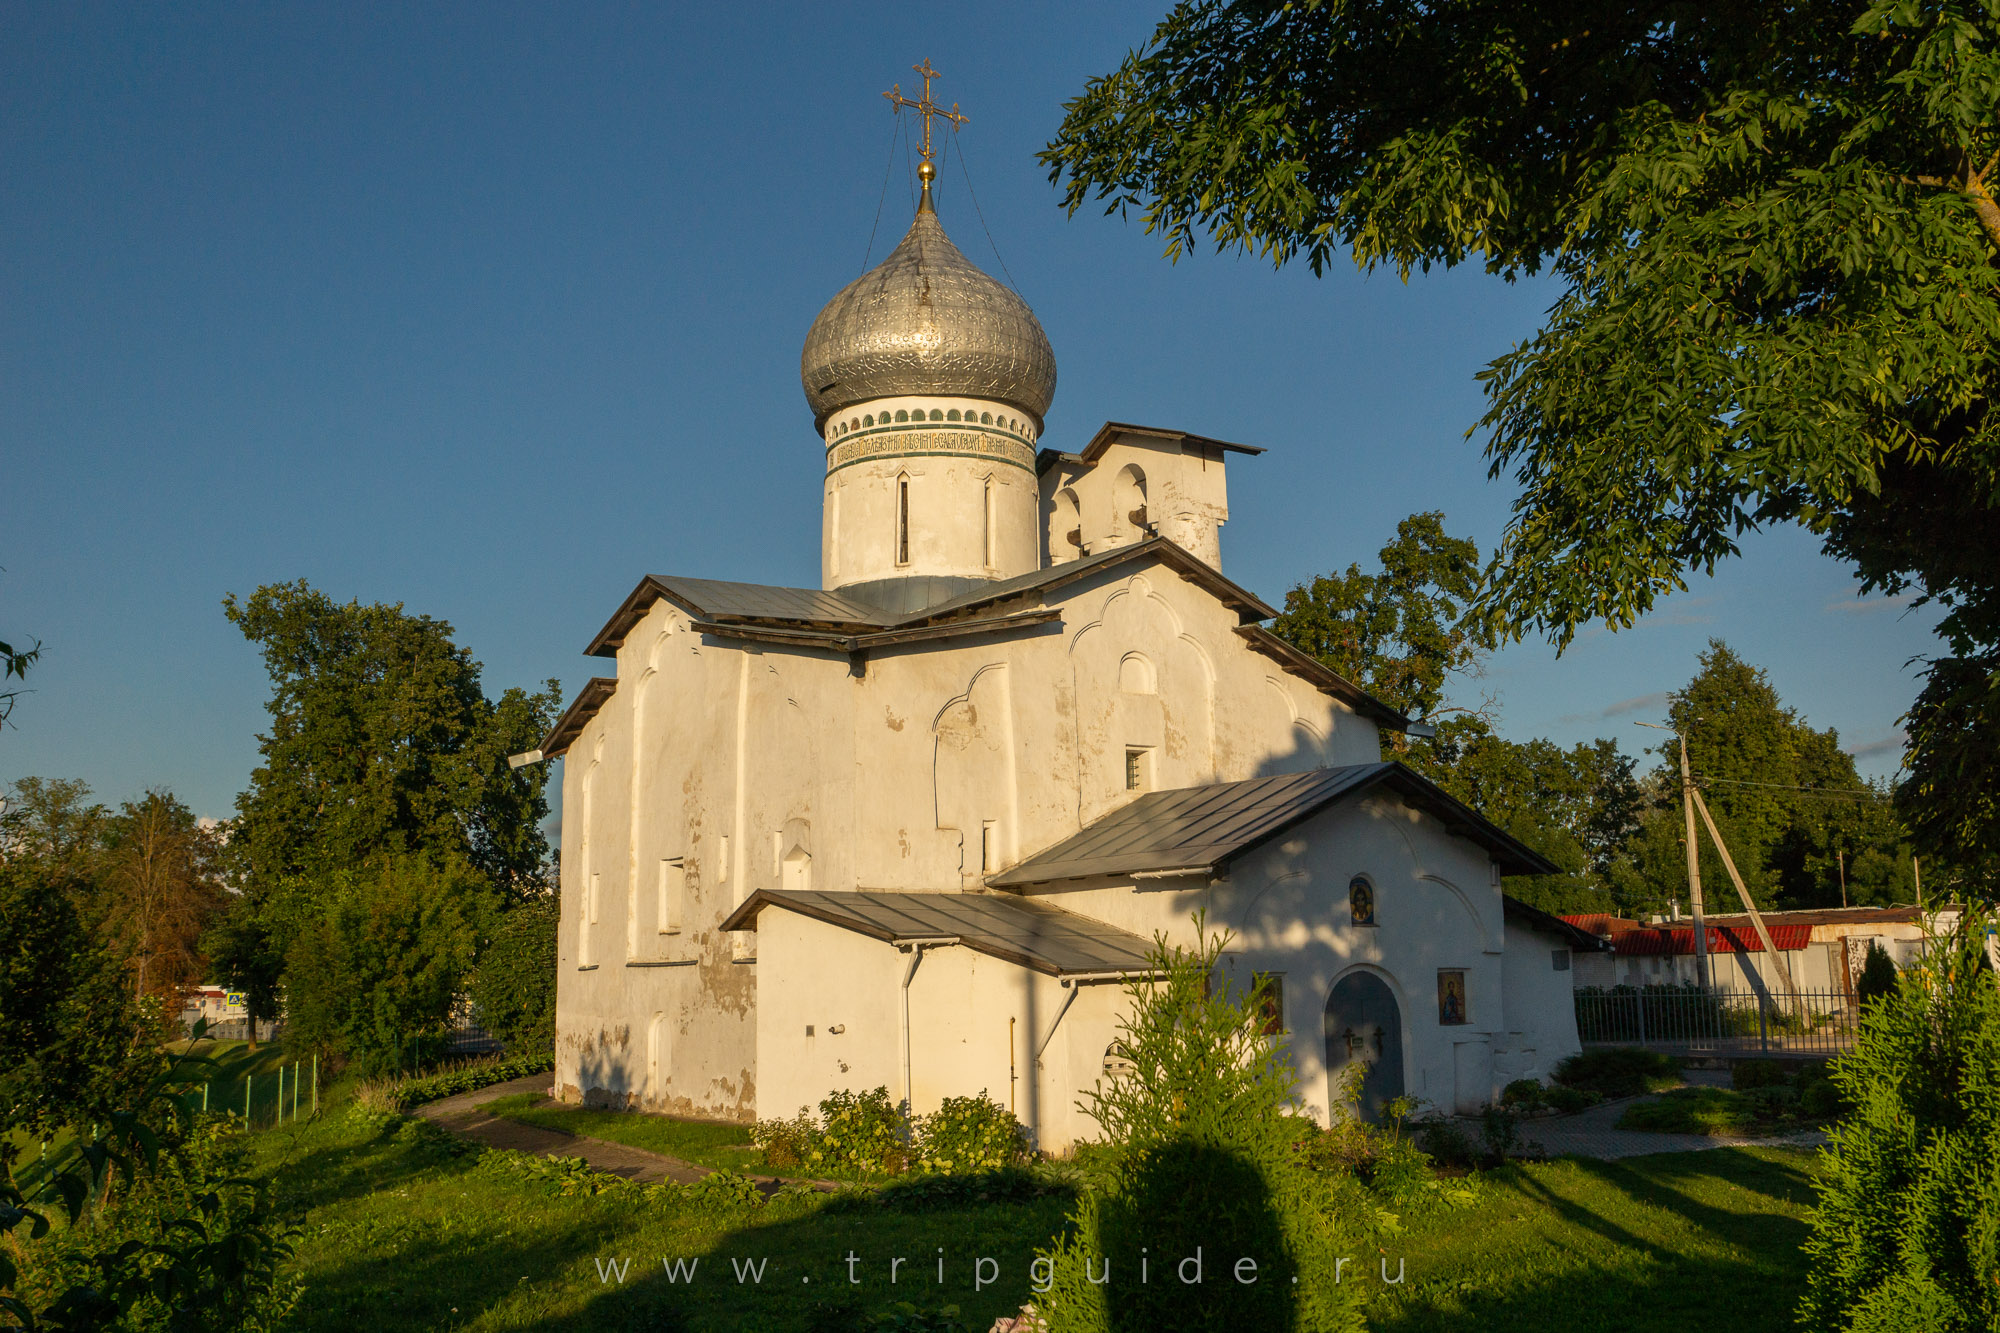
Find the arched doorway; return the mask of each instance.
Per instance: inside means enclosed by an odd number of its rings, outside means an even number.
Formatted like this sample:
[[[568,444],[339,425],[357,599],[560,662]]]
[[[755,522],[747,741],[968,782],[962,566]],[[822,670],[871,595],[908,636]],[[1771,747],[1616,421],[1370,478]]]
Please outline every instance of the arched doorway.
[[[1359,1060],[1365,1064],[1358,1100],[1359,1115],[1369,1123],[1379,1122],[1384,1104],[1405,1093],[1399,1005],[1386,981],[1370,972],[1354,972],[1340,979],[1331,990],[1323,1017],[1330,1106],[1337,1100],[1342,1077],[1350,1064]]]

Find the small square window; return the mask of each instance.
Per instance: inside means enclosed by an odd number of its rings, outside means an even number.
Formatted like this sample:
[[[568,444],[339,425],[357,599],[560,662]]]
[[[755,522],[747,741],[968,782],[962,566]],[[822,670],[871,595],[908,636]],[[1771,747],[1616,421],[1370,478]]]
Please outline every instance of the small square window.
[[[1552,953],[1552,969],[1557,972],[1568,972],[1571,968],[1571,955],[1569,949],[1554,949]]]
[[[1125,755],[1125,790],[1130,791],[1142,791],[1147,789],[1146,761],[1148,752],[1143,748],[1127,748]]]

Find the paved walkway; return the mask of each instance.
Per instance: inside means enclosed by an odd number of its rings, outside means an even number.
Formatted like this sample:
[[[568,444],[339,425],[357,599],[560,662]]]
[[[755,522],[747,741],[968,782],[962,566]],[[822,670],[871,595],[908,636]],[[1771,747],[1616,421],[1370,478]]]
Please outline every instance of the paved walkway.
[[[676,1158],[621,1144],[488,1114],[482,1106],[504,1097],[526,1093],[548,1096],[551,1075],[543,1072],[419,1106],[415,1113],[455,1134],[490,1147],[511,1149],[548,1157],[559,1156],[580,1158],[593,1168],[631,1180],[650,1183],[665,1179],[687,1184],[711,1173],[709,1169]]]
[[[1813,1129],[1760,1138],[1655,1132],[1617,1129],[1616,1124],[1630,1104],[1658,1100],[1656,1096],[1617,1098],[1573,1115],[1523,1121],[1520,1126],[1521,1141],[1553,1157],[1574,1156],[1609,1160],[1658,1153],[1696,1151],[1730,1147],[1763,1146],[1819,1147],[1828,1142],[1824,1133]],[[1729,1087],[1732,1079],[1728,1070],[1685,1069],[1681,1075],[1687,1085]],[[1460,1126],[1476,1144],[1480,1140],[1481,1126],[1477,1119],[1460,1119]]]

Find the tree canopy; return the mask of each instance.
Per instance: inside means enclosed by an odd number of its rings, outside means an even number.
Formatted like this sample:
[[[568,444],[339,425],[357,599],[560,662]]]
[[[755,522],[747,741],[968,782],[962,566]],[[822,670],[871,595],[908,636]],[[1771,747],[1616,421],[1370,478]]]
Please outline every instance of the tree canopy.
[[[236,843],[253,878],[264,880],[315,870],[352,867],[379,855],[426,851],[467,861],[504,890],[525,894],[540,885],[548,859],[544,768],[509,769],[506,757],[531,748],[545,732],[561,699],[556,681],[535,695],[512,687],[496,701],[484,696],[479,663],[453,641],[449,623],[384,604],[339,603],[302,582],[262,587],[247,599],[225,598],[225,613],[261,651],[273,685],[270,731],[259,739],[264,760],[239,798]]]
[[[1912,713],[1907,811],[1928,840],[2000,851],[2000,546],[2000,427],[1988,405],[2000,362],[2000,210],[1989,189],[2000,155],[2000,12],[1976,3],[1569,3],[1523,6],[1488,0],[1358,6],[1331,0],[1184,0],[1118,69],[1089,83],[1042,156],[1070,208],[1136,209],[1176,256],[1199,237],[1321,270],[1344,248],[1362,268],[1478,264],[1506,278],[1548,272],[1562,287],[1542,329],[1488,366],[1483,431],[1490,470],[1519,483],[1517,506],[1479,607],[1496,633],[1544,633],[1562,646],[1593,619],[1621,628],[1736,550],[1745,531],[1776,520],[1806,524],[1872,588],[1915,591],[1945,608],[1944,646]]]

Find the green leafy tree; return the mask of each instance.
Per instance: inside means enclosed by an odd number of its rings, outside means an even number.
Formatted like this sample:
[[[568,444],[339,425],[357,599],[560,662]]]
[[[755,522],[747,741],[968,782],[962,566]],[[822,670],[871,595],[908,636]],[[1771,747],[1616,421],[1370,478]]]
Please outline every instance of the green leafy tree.
[[[561,696],[554,680],[536,696],[514,688],[490,702],[480,688],[481,668],[468,651],[454,644],[448,623],[404,612],[400,605],[340,603],[299,582],[267,586],[246,599],[225,598],[225,613],[261,651],[273,684],[270,731],[259,740],[264,761],[239,799],[235,836],[253,879],[268,880],[322,869],[358,866],[373,856],[423,852],[459,858],[483,873],[503,892],[529,892],[542,884],[549,853],[540,825],[547,815],[543,767],[508,768],[507,755],[531,748],[546,731]]]
[[[1804,523],[1873,588],[1914,591],[1944,606],[1943,645],[1913,712],[1905,810],[1930,845],[2000,857],[2000,427],[1989,407],[2000,356],[2000,215],[1990,177],[2000,159],[2000,11],[1974,1],[1628,6],[1593,0],[1551,7],[1472,0],[1418,7],[1279,0],[1182,0],[1141,47],[1076,98],[1043,158],[1073,211],[1096,199],[1112,212],[1135,207],[1176,256],[1205,234],[1218,244],[1322,269],[1344,248],[1362,268],[1478,264],[1505,278],[1547,272],[1561,288],[1541,330],[1487,368],[1486,458],[1522,490],[1479,607],[1498,632],[1547,634],[1561,646],[1592,619],[1626,627],[1687,577],[1734,554],[1743,531],[1770,522]]]
[[[46,1137],[65,1124],[102,1118],[121,1104],[132,1079],[151,1068],[148,1048],[134,1041],[149,1023],[127,980],[126,961],[85,924],[77,905],[91,889],[38,862],[15,856],[0,863],[0,1130],[21,1129]]]
[[[1478,676],[1490,641],[1468,613],[1479,591],[1481,560],[1476,543],[1447,534],[1441,512],[1412,515],[1399,523],[1396,538],[1381,548],[1377,573],[1352,564],[1345,573],[1322,576],[1290,590],[1272,631],[1405,713],[1431,720],[1437,736],[1416,739],[1384,731],[1385,749],[1559,865],[1565,874],[1515,881],[1509,890],[1551,910],[1607,910],[1622,863],[1624,845],[1636,829],[1643,802],[1629,761],[1609,741],[1563,749],[1543,739],[1517,744],[1493,733],[1491,698],[1473,709],[1453,703],[1455,690]]]
[[[1480,558],[1475,542],[1447,535],[1441,511],[1410,515],[1399,523],[1396,537],[1379,551],[1380,572],[1371,573],[1352,563],[1344,574],[1323,575],[1287,593],[1283,614],[1272,623],[1273,632],[1318,659],[1408,716],[1428,719],[1447,706],[1447,684],[1455,677],[1474,674],[1489,643],[1463,615],[1479,588]]]
[[[340,603],[302,582],[265,586],[246,599],[225,598],[225,613],[261,651],[273,685],[270,731],[259,739],[263,760],[239,800],[228,846],[236,890],[205,944],[220,977],[243,990],[253,1019],[272,1013],[295,942],[289,932],[305,919],[293,890],[385,858],[421,855],[476,871],[505,899],[521,901],[546,889],[550,854],[541,826],[547,815],[545,767],[509,768],[506,756],[532,748],[545,733],[561,700],[556,681],[534,695],[513,687],[492,701],[482,691],[480,664],[453,642],[450,624],[385,604]]]
[[[1833,1078],[1854,1111],[1834,1127],[1817,1176],[1819,1196],[1807,1252],[1807,1293],[1798,1316],[1801,1326],[1850,1333],[1970,1333],[2000,1326],[2000,995],[1985,949],[1986,914],[1974,911],[1921,962],[1907,969],[1891,992],[1866,1008],[1855,1049],[1833,1066]]]
[[[1635,762],[1607,739],[1564,748],[1542,738],[1520,743],[1488,735],[1474,739],[1440,782],[1453,794],[1562,868],[1559,875],[1514,878],[1508,882],[1508,893],[1551,912],[1594,912],[1634,909],[1628,895],[1635,883],[1630,870],[1630,842],[1639,830],[1648,801],[1634,773]]]
[[[1263,1035],[1265,1008],[1260,991],[1232,998],[1216,970],[1229,936],[1209,933],[1196,917],[1197,945],[1186,950],[1157,939],[1151,961],[1155,979],[1130,983],[1119,1042],[1132,1071],[1101,1082],[1077,1104],[1100,1125],[1111,1148],[1111,1182],[1081,1195],[1069,1232],[1042,1254],[1053,1262],[1053,1288],[1036,1303],[1055,1333],[1116,1329],[1333,1330],[1363,1328],[1358,1285],[1336,1281],[1335,1261],[1344,1233],[1324,1181],[1300,1162],[1297,1151],[1296,1077],[1286,1046]],[[1243,1256],[1257,1261],[1256,1283],[1218,1282],[1210,1268],[1199,1286],[1173,1280],[1182,1260],[1219,1266]],[[1140,1282],[1142,1260],[1150,1264],[1152,1282]]]
[[[75,780],[26,777],[14,782],[0,801],[0,859],[34,862],[49,874],[74,885],[92,885],[99,879],[109,834],[109,813],[104,806],[92,801],[89,785]]]
[[[482,953],[472,984],[471,996],[485,1028],[504,1043],[511,1055],[554,1049],[556,969],[560,899],[552,892],[512,907],[501,915],[493,937]]]
[[[1690,765],[1738,868],[1761,906],[1826,906],[1840,901],[1838,857],[1872,852],[1890,868],[1884,880],[1858,884],[1855,897],[1884,895],[1884,901],[1914,901],[1906,833],[1887,805],[1887,793],[1863,783],[1834,731],[1815,729],[1783,702],[1764,671],[1743,660],[1720,640],[1710,640],[1693,679],[1670,700],[1669,721],[1688,737]],[[1677,741],[1663,744],[1656,788],[1662,798],[1649,833],[1662,847],[1658,859],[1669,882],[1685,884],[1685,870],[1668,870],[1684,835],[1679,799]],[[1726,892],[1727,876],[1709,838],[1701,837],[1703,882]]]
[[[325,871],[290,885],[287,898],[301,914],[289,931],[286,991],[289,1043],[353,1060],[370,1073],[390,1068],[414,1049],[434,1048],[470,978],[493,908],[493,891],[483,876],[466,865],[418,855],[385,856],[359,869]]]

